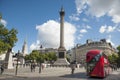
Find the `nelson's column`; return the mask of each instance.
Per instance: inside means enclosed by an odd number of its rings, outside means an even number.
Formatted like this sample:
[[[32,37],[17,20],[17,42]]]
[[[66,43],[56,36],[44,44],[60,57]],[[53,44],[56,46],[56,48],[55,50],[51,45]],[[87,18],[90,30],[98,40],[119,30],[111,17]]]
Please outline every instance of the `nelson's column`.
[[[66,59],[66,50],[64,46],[64,18],[65,12],[62,6],[60,13],[60,45],[58,49],[58,56],[57,61],[53,64],[56,65],[69,65],[69,63]]]

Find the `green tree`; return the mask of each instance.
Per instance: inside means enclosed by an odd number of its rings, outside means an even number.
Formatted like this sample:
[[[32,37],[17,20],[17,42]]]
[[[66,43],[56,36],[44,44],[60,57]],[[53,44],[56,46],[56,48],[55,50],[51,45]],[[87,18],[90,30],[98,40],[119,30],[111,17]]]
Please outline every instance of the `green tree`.
[[[8,49],[12,49],[15,45],[15,43],[16,43],[18,39],[17,40],[17,35],[16,34],[18,33],[16,29],[12,28],[13,29],[9,30],[5,27],[4,26],[4,25],[0,23],[0,54],[1,54],[8,50]]]
[[[37,50],[33,50],[30,54],[30,59],[33,60],[37,60],[39,56],[39,52]]]
[[[119,57],[120,55],[120,44],[117,48],[118,52]]]
[[[31,58],[29,54],[28,53],[25,57],[26,62],[27,60],[31,60]]]
[[[45,59],[45,58],[44,54],[39,54],[39,55],[36,61],[39,62],[43,63]]]
[[[39,61],[44,62],[44,60],[49,61],[49,62],[52,61],[56,61],[57,57],[55,52],[43,53],[41,53],[37,50],[33,50],[30,54],[25,56],[25,60],[34,60],[38,62],[41,62]]]
[[[47,60],[50,61],[56,61],[57,57],[55,52],[50,52],[46,54],[47,56]]]
[[[113,54],[109,56],[108,55],[108,59],[110,63],[116,63],[118,59],[118,56],[114,54]]]
[[[117,61],[119,65],[120,63],[120,44],[117,48],[118,52],[118,60]]]
[[[30,54],[25,56],[25,60],[32,60],[33,62],[33,60],[37,62],[41,62],[39,61],[44,62],[45,56],[46,55],[41,53],[37,50],[33,50]]]

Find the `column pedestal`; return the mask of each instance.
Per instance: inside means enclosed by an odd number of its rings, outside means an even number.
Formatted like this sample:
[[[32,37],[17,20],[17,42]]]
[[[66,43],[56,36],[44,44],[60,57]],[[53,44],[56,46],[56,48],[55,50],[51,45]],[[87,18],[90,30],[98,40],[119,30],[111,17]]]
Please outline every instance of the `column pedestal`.
[[[58,51],[58,56],[57,61],[53,64],[57,66],[57,65],[60,66],[68,66],[70,63],[67,61],[66,56],[66,52],[65,48],[59,48]]]

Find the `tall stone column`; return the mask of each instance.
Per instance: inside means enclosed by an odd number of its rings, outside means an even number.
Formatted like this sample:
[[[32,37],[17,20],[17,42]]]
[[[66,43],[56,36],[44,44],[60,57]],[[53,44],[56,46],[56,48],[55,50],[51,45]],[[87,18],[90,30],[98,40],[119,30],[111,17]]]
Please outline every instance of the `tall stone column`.
[[[58,49],[58,58],[56,62],[53,64],[58,65],[68,65],[69,63],[66,59],[66,50],[64,46],[64,18],[65,12],[63,8],[63,6],[60,11],[60,45]]]
[[[61,8],[60,15],[60,47],[58,48],[64,48],[65,50],[64,45],[64,17],[65,13],[63,8]]]

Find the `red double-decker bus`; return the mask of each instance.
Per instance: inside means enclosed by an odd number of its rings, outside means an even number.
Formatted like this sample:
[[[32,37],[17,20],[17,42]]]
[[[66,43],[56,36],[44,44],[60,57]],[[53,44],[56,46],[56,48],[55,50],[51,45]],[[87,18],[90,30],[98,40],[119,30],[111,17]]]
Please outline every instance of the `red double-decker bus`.
[[[87,67],[86,65],[87,71],[87,75],[91,77],[99,77],[103,78],[107,76],[110,72],[111,69],[110,68],[108,59],[106,55],[100,50],[91,50],[87,52],[86,57],[86,61]]]

